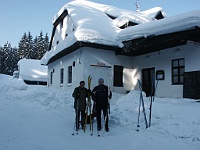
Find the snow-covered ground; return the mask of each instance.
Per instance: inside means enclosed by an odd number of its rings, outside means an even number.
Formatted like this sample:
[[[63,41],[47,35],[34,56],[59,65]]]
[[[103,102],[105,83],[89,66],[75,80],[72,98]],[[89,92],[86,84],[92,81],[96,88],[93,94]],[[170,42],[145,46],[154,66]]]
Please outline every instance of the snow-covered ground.
[[[92,137],[90,134],[89,125],[87,128],[86,133],[79,131],[79,135],[72,136],[75,115],[73,107],[73,99],[71,96],[72,91],[64,91],[56,89],[48,88],[44,86],[35,86],[25,85],[22,80],[14,79],[10,76],[0,75],[0,150],[76,150],[74,149],[83,150],[89,149],[102,150],[123,150],[121,149],[132,150],[136,149],[145,150],[170,150],[200,150],[200,104],[194,100],[184,99],[154,98],[156,99],[153,103],[152,122],[151,127],[146,129],[142,112],[140,115],[140,125],[139,132],[136,131],[137,127],[138,108],[139,98],[139,91],[132,91],[126,95],[122,95],[114,93],[111,103],[110,125],[110,132],[101,134],[104,136],[97,137],[96,126],[96,121],[94,124],[94,133]],[[146,108],[147,120],[149,116],[149,99],[144,96],[144,100]]]

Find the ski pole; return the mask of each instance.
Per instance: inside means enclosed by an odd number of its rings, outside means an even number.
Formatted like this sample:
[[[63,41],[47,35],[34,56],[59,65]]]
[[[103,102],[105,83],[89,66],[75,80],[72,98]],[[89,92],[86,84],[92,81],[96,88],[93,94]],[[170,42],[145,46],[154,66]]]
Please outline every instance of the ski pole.
[[[93,118],[92,121],[91,134],[90,134],[92,137],[93,133]]]
[[[74,135],[75,130],[76,126],[76,121],[75,121],[73,129],[73,131],[72,135]]]
[[[79,109],[78,111],[79,107],[79,99],[77,99],[77,103],[76,114],[76,132],[77,130],[76,134],[78,135],[79,125]]]
[[[140,127],[139,122],[140,113],[141,101],[141,89],[140,91],[140,99],[139,104],[139,108],[138,112],[139,110],[138,115],[138,120],[137,127]]]

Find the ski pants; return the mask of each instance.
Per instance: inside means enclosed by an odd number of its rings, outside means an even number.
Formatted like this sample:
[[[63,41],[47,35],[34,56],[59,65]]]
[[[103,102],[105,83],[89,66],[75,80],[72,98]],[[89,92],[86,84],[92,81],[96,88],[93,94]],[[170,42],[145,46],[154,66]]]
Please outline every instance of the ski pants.
[[[76,112],[76,128],[79,128],[80,117],[81,115],[81,125],[84,126],[85,122],[85,116],[86,118],[85,110],[77,110],[79,111],[75,110]]]
[[[96,104],[97,118],[97,126],[100,127],[101,127],[101,113],[103,109],[104,121],[106,117],[105,128],[108,128],[108,104]]]

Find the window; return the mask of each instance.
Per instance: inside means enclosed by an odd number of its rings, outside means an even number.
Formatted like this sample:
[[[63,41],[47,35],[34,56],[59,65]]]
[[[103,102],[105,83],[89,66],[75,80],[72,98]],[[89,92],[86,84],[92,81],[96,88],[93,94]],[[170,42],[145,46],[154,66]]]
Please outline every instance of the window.
[[[130,21],[124,24],[124,25],[119,28],[124,29],[128,27],[138,25],[137,23],[131,22]]]
[[[155,19],[159,20],[164,18],[164,17],[161,11],[160,11],[156,14]]]
[[[50,84],[52,84],[53,78],[53,72],[50,72]]]
[[[72,66],[69,66],[68,69],[68,83],[72,83]]]
[[[117,87],[123,87],[123,66],[120,66],[114,65],[114,81],[113,85]]]
[[[176,59],[172,60],[172,84],[183,84],[183,77],[185,70],[185,62],[184,58],[180,58],[182,59]]]
[[[60,29],[64,28],[63,27],[63,20],[61,20],[60,25]]]
[[[117,17],[111,15],[106,13],[106,15],[112,19],[116,19]]]
[[[64,74],[64,69],[63,67],[60,71],[60,84],[63,84]]]

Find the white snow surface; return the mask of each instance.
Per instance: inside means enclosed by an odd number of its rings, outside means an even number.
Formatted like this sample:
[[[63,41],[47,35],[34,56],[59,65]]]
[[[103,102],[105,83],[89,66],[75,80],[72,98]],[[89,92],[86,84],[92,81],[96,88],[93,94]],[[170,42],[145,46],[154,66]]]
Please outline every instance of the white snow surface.
[[[75,113],[73,107],[72,91],[67,91],[36,85],[26,85],[22,80],[14,79],[10,76],[0,74],[0,95],[0,150],[20,150],[24,149],[31,150],[67,150],[65,149],[74,150],[86,150],[90,149],[101,150],[120,150],[124,149],[129,150],[137,149],[146,150],[175,150],[179,149],[184,150],[200,150],[200,115],[200,104],[194,100],[190,99],[181,99],[161,98],[155,97],[155,101],[153,102],[152,121],[151,127],[146,129],[143,117],[143,113],[140,114],[140,128],[137,127],[137,122],[140,91],[132,91],[126,95],[122,95],[114,93],[111,102],[111,110],[109,124],[110,132],[101,132],[101,137],[97,137],[96,125],[96,119],[94,122],[94,132],[92,137],[90,134],[89,125],[88,125],[85,133],[81,130],[79,131],[79,135],[72,136],[73,129],[75,118]],[[147,119],[149,115],[149,99],[144,97]],[[135,130],[139,128],[139,132]]]
[[[50,59],[64,49],[69,47],[75,43],[75,42],[80,41],[99,44],[112,46],[123,47],[123,41],[125,41],[142,37],[154,36],[162,34],[172,33],[174,32],[186,30],[196,26],[200,27],[200,10],[190,12],[181,14],[176,16],[167,18],[165,12],[159,7],[152,8],[148,10],[138,12],[127,10],[121,9],[108,5],[100,4],[85,0],[75,0],[63,6],[59,12],[55,15],[52,21],[54,23],[62,13],[66,10],[68,11],[68,15],[71,19],[75,30],[68,34],[67,38],[66,38],[57,45],[53,47],[50,51],[45,54],[40,63],[46,65]],[[129,22],[138,23],[138,25],[130,27],[123,29],[118,28]],[[155,19],[155,17],[158,12],[161,12],[165,18],[160,20]],[[108,15],[117,18],[112,20]]]
[[[19,60],[18,64],[19,70],[19,78],[24,80],[33,81],[42,81],[47,82],[47,66],[44,66],[40,64],[40,60],[31,59],[27,59],[23,58],[24,59]]]

